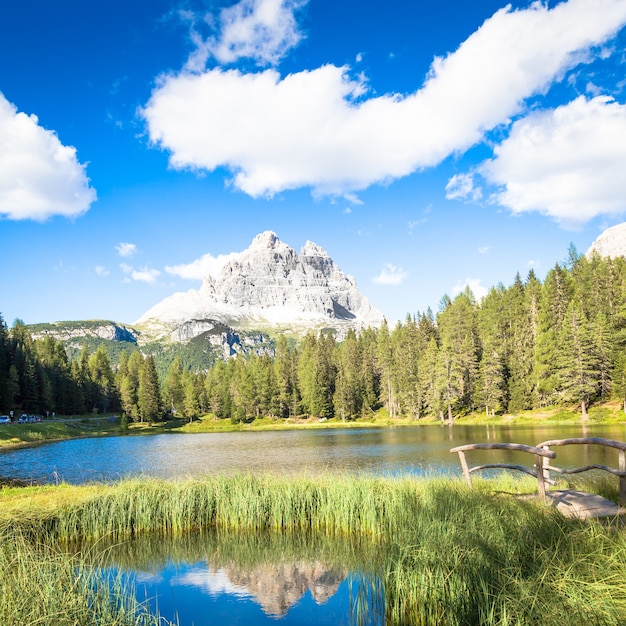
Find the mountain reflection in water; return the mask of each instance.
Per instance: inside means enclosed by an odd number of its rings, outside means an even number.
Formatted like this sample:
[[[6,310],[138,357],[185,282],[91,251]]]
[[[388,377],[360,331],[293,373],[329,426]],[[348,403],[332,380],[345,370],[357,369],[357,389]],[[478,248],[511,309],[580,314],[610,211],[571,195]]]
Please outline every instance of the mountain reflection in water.
[[[153,537],[138,538],[106,548],[110,568],[123,572],[135,585],[138,599],[165,618],[181,625],[244,624],[251,626],[266,624],[319,624],[376,626],[384,623],[384,602],[382,588],[374,571],[380,552],[373,544],[320,536],[292,537],[265,535],[233,535],[213,533],[204,533],[175,538]]]

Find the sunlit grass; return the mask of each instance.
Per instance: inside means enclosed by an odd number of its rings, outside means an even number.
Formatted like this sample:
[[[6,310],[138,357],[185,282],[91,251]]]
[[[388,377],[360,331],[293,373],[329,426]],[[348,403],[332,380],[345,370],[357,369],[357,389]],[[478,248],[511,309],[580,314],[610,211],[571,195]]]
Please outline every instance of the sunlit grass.
[[[500,625],[625,624],[626,616],[626,534],[618,527],[564,519],[558,512],[537,500],[516,498],[510,494],[536,492],[533,479],[518,480],[506,474],[492,479],[476,479],[472,491],[459,479],[431,478],[427,479],[370,477],[341,474],[285,476],[243,474],[182,481],[129,479],[112,485],[41,487],[0,490],[1,523],[5,530],[0,539],[5,552],[14,532],[37,545],[43,536],[49,545],[68,546],[78,541],[120,541],[133,536],[180,536],[212,530],[224,536],[284,537],[296,541],[324,537],[319,545],[328,545],[328,540],[356,542],[369,547],[370,573],[379,577],[385,593],[388,624]],[[25,553],[24,559],[38,559],[37,553]]]
[[[19,529],[6,528],[0,528],[0,623],[4,626],[40,625],[45,626],[73,626],[93,624],[112,626],[165,626],[166,622],[149,613],[135,598],[134,590],[119,576],[104,580],[98,573],[106,563],[101,552],[88,551],[80,555],[61,550],[55,546],[55,539],[43,533],[35,540],[22,534]]]

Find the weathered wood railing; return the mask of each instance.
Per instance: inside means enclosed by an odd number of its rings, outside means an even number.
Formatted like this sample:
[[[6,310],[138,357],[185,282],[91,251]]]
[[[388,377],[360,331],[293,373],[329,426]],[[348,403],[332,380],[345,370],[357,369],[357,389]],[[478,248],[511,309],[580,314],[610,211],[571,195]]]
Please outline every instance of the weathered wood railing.
[[[468,485],[471,489],[472,485],[471,473],[482,470],[489,469],[510,469],[520,471],[535,477],[537,481],[539,494],[545,499],[546,497],[546,480],[544,476],[545,468],[549,466],[544,464],[544,459],[555,459],[557,454],[546,447],[535,447],[522,444],[508,443],[486,443],[484,444],[469,444],[452,448],[450,453],[458,453],[463,472]],[[467,462],[465,453],[473,450],[497,450],[518,451],[533,454],[535,457],[535,462],[534,469],[530,469],[525,466],[505,463],[493,463],[470,467]]]
[[[548,459],[556,457],[552,456],[543,456],[543,475],[546,482],[550,481],[550,471],[566,475],[579,473],[595,469],[605,471],[619,477],[620,485],[620,506],[626,506],[626,442],[594,437],[585,437],[581,438],[573,438],[557,440],[551,440],[540,443],[537,447],[542,449],[548,451],[550,447],[559,446],[593,444],[618,449],[618,469],[610,467],[604,465],[594,464],[582,467],[569,469],[558,468],[550,465]]]

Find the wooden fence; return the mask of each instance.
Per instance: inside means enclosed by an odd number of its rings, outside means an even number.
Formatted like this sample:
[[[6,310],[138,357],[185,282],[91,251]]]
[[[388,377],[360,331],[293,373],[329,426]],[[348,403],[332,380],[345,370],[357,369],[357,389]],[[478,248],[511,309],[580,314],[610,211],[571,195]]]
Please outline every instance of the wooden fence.
[[[626,506],[626,442],[622,442],[603,438],[587,437],[555,440],[551,440],[540,443],[537,447],[548,451],[550,447],[572,445],[598,445],[613,448],[618,450],[618,468],[609,467],[604,465],[594,464],[572,469],[566,469],[555,467],[549,464],[548,459],[553,457],[543,456],[543,470],[544,480],[550,480],[550,470],[565,475],[575,474],[591,470],[600,470],[605,471],[619,477],[620,491],[620,506]]]
[[[591,470],[602,470],[619,477],[620,485],[620,506],[626,507],[626,442],[594,437],[584,437],[545,441],[535,446],[511,443],[487,443],[469,444],[452,448],[450,453],[458,453],[463,473],[469,487],[472,487],[471,473],[487,469],[507,469],[519,471],[529,474],[537,479],[538,491],[542,497],[546,499],[546,485],[554,485],[555,481],[550,478],[550,471],[565,475],[575,474]],[[556,458],[556,452],[549,449],[553,447],[566,446],[568,445],[600,445],[618,450],[618,467],[614,468],[605,465],[595,464],[569,469],[560,468],[550,464],[550,460]],[[496,450],[519,451],[535,455],[535,463],[532,468],[508,463],[492,463],[469,467],[465,453],[474,450]]]
[[[477,444],[469,444],[452,448],[450,453],[458,453],[463,472],[468,485],[471,489],[472,485],[471,473],[487,469],[510,469],[520,471],[529,474],[537,479],[538,490],[540,495],[545,499],[546,495],[546,482],[543,469],[544,466],[543,459],[555,459],[556,453],[544,447],[535,447],[522,444],[508,443],[479,443]],[[498,450],[519,451],[535,455],[535,465],[533,470],[524,466],[504,463],[493,463],[470,467],[467,462],[465,453],[474,450]]]

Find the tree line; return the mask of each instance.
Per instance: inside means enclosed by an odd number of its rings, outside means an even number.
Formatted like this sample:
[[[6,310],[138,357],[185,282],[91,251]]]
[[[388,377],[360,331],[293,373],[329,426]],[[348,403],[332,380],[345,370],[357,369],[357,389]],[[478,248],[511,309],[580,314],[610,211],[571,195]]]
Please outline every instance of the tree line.
[[[89,354],[85,346],[77,359],[70,360],[62,344],[50,337],[34,340],[19,320],[9,329],[0,316],[0,412],[12,407],[29,412],[55,411],[61,414],[121,412],[131,420],[157,420],[172,415],[190,418],[211,412],[219,419],[245,421],[262,416],[309,416],[353,420],[385,407],[391,416],[435,416],[447,419],[479,410],[489,413],[502,413],[562,404],[579,405],[584,415],[590,403],[626,397],[626,260],[579,256],[572,246],[567,260],[550,270],[542,284],[532,269],[524,281],[518,273],[511,286],[497,285],[479,302],[468,288],[452,299],[445,295],[436,314],[430,310],[410,316],[393,327],[368,328],[357,334],[352,331],[339,343],[331,333],[309,334],[296,346],[282,336],[278,337],[274,356],[258,355],[218,362],[206,371],[192,371],[183,367],[179,357],[174,358],[165,375],[159,378],[152,355],[124,352],[114,369],[103,346]]]

